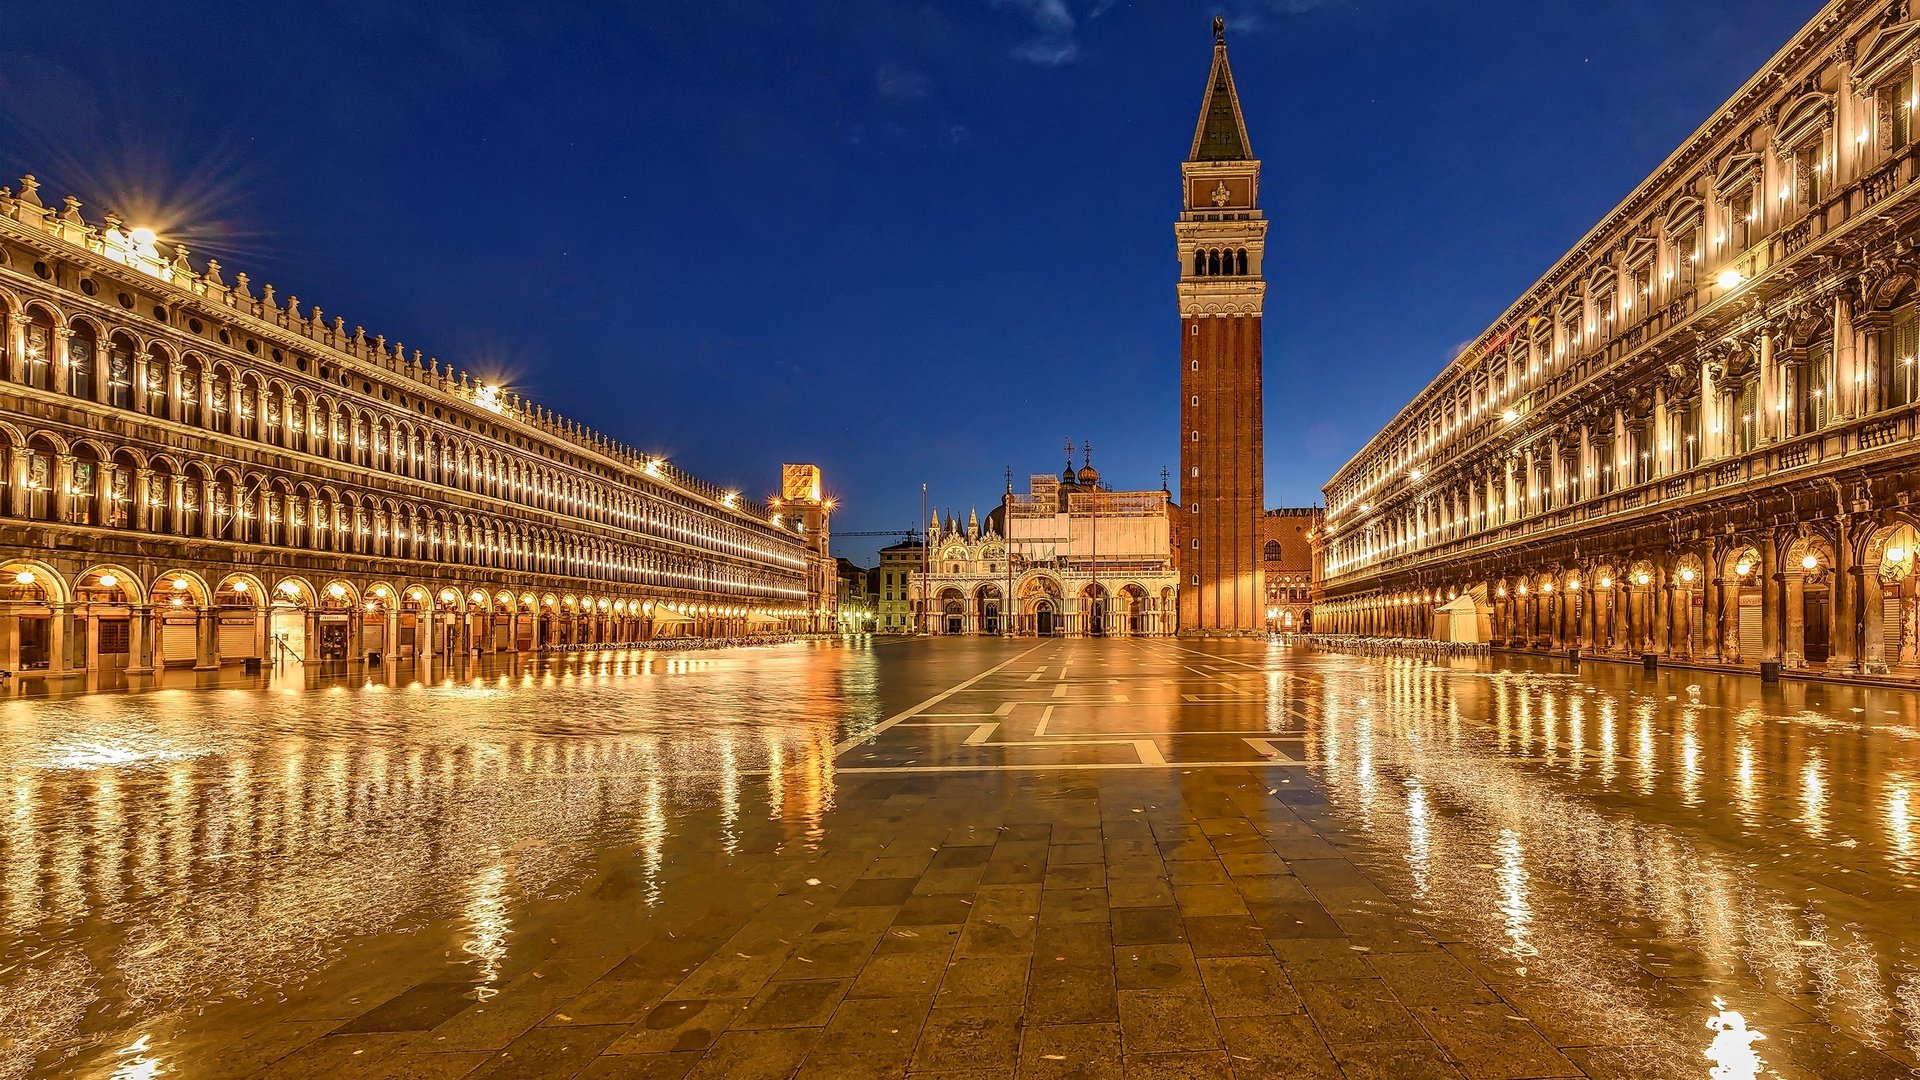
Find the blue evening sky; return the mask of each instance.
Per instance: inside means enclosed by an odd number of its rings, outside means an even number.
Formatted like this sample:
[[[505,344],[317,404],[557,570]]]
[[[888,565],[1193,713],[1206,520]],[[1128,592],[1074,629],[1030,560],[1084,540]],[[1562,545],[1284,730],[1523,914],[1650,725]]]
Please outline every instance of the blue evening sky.
[[[843,506],[836,530],[906,528],[917,520],[923,481],[943,508],[993,504],[1003,475],[1060,468],[1062,439],[1092,440],[1096,464],[1116,487],[1151,487],[1177,459],[1178,348],[1172,220],[1210,55],[1210,16],[1222,11],[1271,224],[1265,333],[1268,505],[1300,505],[1447,360],[1667,154],[1818,9],[1804,0],[1178,0],[712,0],[704,2],[188,4],[100,0],[7,22],[0,38],[0,171],[37,173],[50,200],[76,193],[92,215],[115,209],[329,313],[483,373],[497,372],[534,399],[719,482],[771,493],[782,461],[818,461]],[[852,540],[840,552],[865,561],[882,541]]]

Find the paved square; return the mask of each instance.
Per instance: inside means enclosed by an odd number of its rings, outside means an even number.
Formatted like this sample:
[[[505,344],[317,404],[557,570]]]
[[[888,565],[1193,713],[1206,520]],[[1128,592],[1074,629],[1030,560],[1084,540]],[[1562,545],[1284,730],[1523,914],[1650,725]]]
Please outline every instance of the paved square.
[[[671,659],[588,659],[425,686],[356,687],[279,696],[237,691],[120,698],[111,714],[80,700],[2,714],[14,811],[4,824],[4,1074],[239,1076],[926,1077],[1706,1077],[1713,1020],[1740,1011],[1774,1077],[1910,1076],[1920,1024],[1920,958],[1915,957],[1914,706],[1904,695],[1639,672],[1336,656],[1274,642],[1023,640],[791,647]]]

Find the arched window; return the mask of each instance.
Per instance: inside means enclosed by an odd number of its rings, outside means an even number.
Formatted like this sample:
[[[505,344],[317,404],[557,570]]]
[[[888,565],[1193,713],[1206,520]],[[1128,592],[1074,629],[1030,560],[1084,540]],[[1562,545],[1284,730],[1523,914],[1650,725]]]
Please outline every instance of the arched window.
[[[1239,249],[1236,253],[1236,273],[1241,276],[1248,275],[1248,257],[1245,249]]]
[[[1206,256],[1204,251],[1196,249],[1194,256],[1193,272],[1195,276],[1201,276],[1205,274],[1206,268]]]
[[[1281,548],[1277,540],[1268,540],[1264,546],[1264,559],[1269,562],[1276,562],[1280,560],[1281,556]]]
[[[1219,275],[1221,271],[1220,253],[1217,249],[1208,252],[1208,271],[1209,275]]]

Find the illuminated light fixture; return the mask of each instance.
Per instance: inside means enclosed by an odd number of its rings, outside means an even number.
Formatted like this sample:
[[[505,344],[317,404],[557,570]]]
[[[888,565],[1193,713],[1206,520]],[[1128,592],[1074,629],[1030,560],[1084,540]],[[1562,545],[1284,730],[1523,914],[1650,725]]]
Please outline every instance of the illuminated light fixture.
[[[188,589],[189,585],[186,579],[182,578],[176,578],[172,580],[172,588],[176,591],[184,591]]]
[[[183,597],[175,595],[170,600],[171,606],[178,607],[183,607],[185,603],[185,599]]]
[[[1649,584],[1650,578],[1647,572],[1641,571],[1635,575],[1634,580],[1636,584],[1643,586]]]
[[[1567,587],[1569,591],[1578,591],[1581,586],[1581,581],[1577,576],[1568,580]]]
[[[1889,548],[1886,553],[1887,560],[1894,562],[1901,562],[1905,560],[1907,553],[1903,547],[1897,546]]]
[[[1743,559],[1736,564],[1735,571],[1738,576],[1744,577],[1750,574],[1753,568],[1750,560]]]
[[[1691,583],[1696,577],[1695,571],[1690,567],[1683,567],[1679,572],[1678,576],[1682,582]]]
[[[28,570],[21,570],[15,576],[15,580],[17,584],[25,586],[34,584],[36,578],[32,571]]]
[[[1554,584],[1550,581],[1542,584],[1541,589],[1542,592],[1550,593],[1554,590]]]
[[[327,592],[329,596],[337,599],[344,596],[346,589],[340,582],[335,582],[327,585]]]
[[[1735,289],[1745,281],[1744,275],[1737,269],[1723,270],[1718,276],[1717,281],[1718,286],[1723,289]]]
[[[1818,557],[1810,553],[1804,556],[1801,561],[1802,568],[1809,571],[1816,569],[1819,564]]]
[[[1503,421],[1507,423],[1512,423],[1517,421],[1519,417],[1517,410],[1511,409],[1507,409],[1502,414]]]
[[[1599,587],[1603,589],[1610,589],[1612,584],[1611,576],[1603,574],[1598,581]]]
[[[1423,479],[1424,473],[1422,469],[1416,467],[1411,470],[1410,477],[1413,481],[1419,481]]]

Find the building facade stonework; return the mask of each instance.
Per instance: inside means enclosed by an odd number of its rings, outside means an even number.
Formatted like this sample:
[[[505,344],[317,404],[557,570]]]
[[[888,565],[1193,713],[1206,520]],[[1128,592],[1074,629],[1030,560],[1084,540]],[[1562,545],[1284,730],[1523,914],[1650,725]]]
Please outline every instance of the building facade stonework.
[[[1180,628],[1190,633],[1252,633],[1264,627],[1265,591],[1260,558],[1263,487],[1262,319],[1265,290],[1262,268],[1267,223],[1258,207],[1260,162],[1253,157],[1228,61],[1222,21],[1216,19],[1212,66],[1189,157],[1182,165],[1183,211],[1175,228],[1180,274],[1177,290],[1181,323],[1180,484],[1183,584],[1180,593]]]
[[[1265,627],[1271,633],[1299,633],[1312,631],[1312,599],[1314,563],[1313,535],[1323,521],[1324,511],[1317,507],[1268,509],[1263,516],[1262,564],[1266,598]]]
[[[1027,494],[1008,491],[983,524],[972,511],[964,527],[957,519],[929,522],[930,547],[924,572],[914,572],[910,589],[922,633],[941,635],[1086,636],[1166,636],[1177,631],[1178,581],[1169,534],[1169,494],[1164,490],[1114,492],[1104,487],[1090,461],[1076,472],[1070,461],[1061,476],[1031,475]]]
[[[1566,649],[1812,673],[1913,673],[1919,660],[1914,556],[1920,545],[1920,381],[1915,304],[1920,265],[1920,163],[1912,117],[1920,58],[1920,25],[1901,3],[1834,0],[1463,352],[1328,482],[1317,557],[1324,590],[1315,625],[1334,634],[1476,636],[1510,648]]]
[[[400,659],[532,650],[549,646],[824,629],[830,624],[834,576],[817,468],[787,466],[813,478],[812,489],[769,507],[717,487],[462,372],[247,280],[108,215],[100,224],[83,219],[77,199],[48,208],[32,176],[0,194],[0,667],[58,678],[104,668],[142,675],[167,666],[206,669],[241,661]]]

